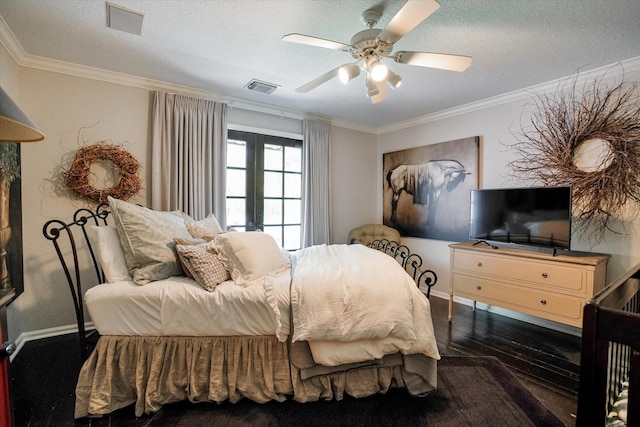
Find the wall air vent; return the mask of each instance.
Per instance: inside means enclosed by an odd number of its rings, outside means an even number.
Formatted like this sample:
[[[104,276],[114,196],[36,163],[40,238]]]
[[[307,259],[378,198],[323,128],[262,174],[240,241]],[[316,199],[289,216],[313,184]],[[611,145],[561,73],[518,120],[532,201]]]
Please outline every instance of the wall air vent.
[[[278,85],[271,83],[261,81],[259,80],[253,79],[244,86],[250,90],[259,92],[267,94],[271,94],[280,87]]]

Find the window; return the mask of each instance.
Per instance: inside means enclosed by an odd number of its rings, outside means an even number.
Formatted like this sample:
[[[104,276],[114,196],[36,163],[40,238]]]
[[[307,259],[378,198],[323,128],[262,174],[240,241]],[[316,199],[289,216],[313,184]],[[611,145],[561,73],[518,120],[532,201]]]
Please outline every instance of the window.
[[[227,224],[241,231],[261,230],[273,236],[282,247],[289,250],[295,250],[301,248],[301,230],[302,204],[301,200],[302,180],[302,141],[279,137],[230,130],[228,134],[227,149]]]

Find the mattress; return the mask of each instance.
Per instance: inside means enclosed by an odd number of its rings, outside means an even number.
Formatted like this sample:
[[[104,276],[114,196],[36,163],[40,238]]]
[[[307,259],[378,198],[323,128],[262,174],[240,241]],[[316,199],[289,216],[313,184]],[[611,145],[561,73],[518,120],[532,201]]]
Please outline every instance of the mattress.
[[[291,269],[270,277],[270,290],[274,290],[275,300],[266,297],[264,285],[259,284],[243,288],[229,280],[217,286],[214,293],[206,291],[192,279],[185,277],[173,277],[139,286],[132,281],[101,284],[89,289],[85,294],[85,302],[90,316],[98,332],[103,335],[146,336],[246,336],[277,335],[281,341],[286,340],[289,332],[289,292]]]

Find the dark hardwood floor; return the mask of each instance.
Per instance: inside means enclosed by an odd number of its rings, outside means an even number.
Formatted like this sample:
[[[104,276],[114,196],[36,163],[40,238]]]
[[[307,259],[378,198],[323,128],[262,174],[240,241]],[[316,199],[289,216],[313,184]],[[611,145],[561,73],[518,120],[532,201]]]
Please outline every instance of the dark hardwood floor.
[[[480,310],[474,312],[470,307],[456,304],[454,321],[449,323],[447,317],[448,301],[432,296],[432,315],[437,340],[442,356],[471,355],[485,355],[494,356],[502,360],[535,395],[568,426],[574,426],[576,413],[580,349],[580,338]],[[105,418],[73,420],[75,382],[81,365],[76,335],[65,335],[57,337],[27,342],[10,365],[11,393],[16,427],[31,426],[146,426],[152,415],[136,418],[131,407],[122,409]]]

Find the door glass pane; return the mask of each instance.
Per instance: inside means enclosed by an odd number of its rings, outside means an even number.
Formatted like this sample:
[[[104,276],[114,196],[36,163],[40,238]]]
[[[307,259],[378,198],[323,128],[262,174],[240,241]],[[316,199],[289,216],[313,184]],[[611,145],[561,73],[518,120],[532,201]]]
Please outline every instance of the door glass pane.
[[[264,168],[267,170],[282,170],[283,164],[283,149],[284,147],[276,145],[264,144]]]
[[[280,226],[265,226],[263,231],[268,234],[274,237],[274,238],[280,247],[284,246],[283,245],[282,236],[282,227]]]
[[[264,199],[264,224],[282,224],[283,220],[282,204],[282,199]]]
[[[301,198],[301,174],[285,173],[285,192],[284,196],[288,198]]]
[[[301,162],[302,164],[302,152],[301,148],[293,147],[285,147],[285,171],[300,172],[302,171]]]
[[[227,140],[227,167],[235,167],[246,168],[246,142],[237,140]]]
[[[285,208],[285,212],[284,223],[289,224],[301,224],[301,200],[285,200],[284,202]]]
[[[300,249],[301,245],[301,230],[300,226],[284,226],[284,243],[283,247],[288,250],[295,250]]]
[[[264,197],[283,197],[282,178],[282,172],[264,172]]]
[[[226,202],[227,214],[227,226],[245,226],[246,216],[246,202],[244,198],[227,198]]]
[[[226,197],[233,196],[245,196],[246,188],[246,170],[231,169],[227,169],[227,184],[226,182],[227,190]]]

